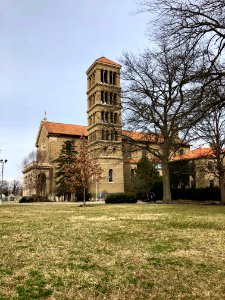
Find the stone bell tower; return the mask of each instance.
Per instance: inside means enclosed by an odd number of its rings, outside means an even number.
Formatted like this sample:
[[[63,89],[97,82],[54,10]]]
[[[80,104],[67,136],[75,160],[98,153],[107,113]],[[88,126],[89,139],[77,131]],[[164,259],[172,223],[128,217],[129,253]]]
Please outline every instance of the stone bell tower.
[[[87,79],[88,115],[88,141],[90,150],[97,156],[102,169],[104,170],[102,176],[104,177],[100,182],[91,184],[90,191],[93,194],[106,193],[113,193],[124,192],[123,158],[122,151],[122,133],[121,106],[121,100],[120,93],[121,89],[120,84],[120,70],[121,66],[119,64],[104,57],[101,57],[94,61],[87,71]]]

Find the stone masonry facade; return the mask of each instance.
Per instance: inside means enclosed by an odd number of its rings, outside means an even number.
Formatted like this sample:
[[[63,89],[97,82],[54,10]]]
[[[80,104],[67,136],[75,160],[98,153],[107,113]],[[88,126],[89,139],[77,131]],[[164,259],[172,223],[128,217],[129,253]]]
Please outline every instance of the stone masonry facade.
[[[35,192],[30,183],[35,176],[40,175],[43,180],[42,194],[46,196],[53,201],[57,200],[55,179],[56,165],[53,161],[58,158],[63,144],[66,140],[74,140],[76,148],[80,142],[80,137],[82,136],[88,139],[88,145],[91,152],[97,157],[100,165],[103,170],[102,178],[99,182],[93,181],[90,182],[89,191],[92,195],[93,199],[97,199],[101,195],[109,193],[119,193],[128,192],[131,184],[131,178],[134,173],[137,163],[143,155],[143,149],[137,146],[138,142],[147,141],[157,148],[153,135],[150,136],[137,132],[126,131],[122,129],[120,72],[121,66],[117,63],[104,57],[102,57],[94,61],[87,71],[87,108],[88,126],[50,122],[45,118],[41,122],[36,141],[36,146],[38,150],[46,153],[44,159],[37,164],[32,163],[25,167],[23,171],[24,177],[24,196],[28,196],[34,194]],[[182,145],[183,149],[186,153],[189,149],[189,145]],[[134,140],[137,142],[136,146],[132,145],[129,140]]]

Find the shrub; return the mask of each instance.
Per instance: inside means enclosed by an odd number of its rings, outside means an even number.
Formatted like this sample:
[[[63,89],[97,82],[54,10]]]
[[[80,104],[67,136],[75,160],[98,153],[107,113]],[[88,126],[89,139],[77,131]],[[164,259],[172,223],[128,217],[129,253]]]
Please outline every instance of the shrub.
[[[163,183],[161,178],[158,180],[154,181],[153,185],[152,186],[151,191],[155,193],[157,201],[158,200],[159,200],[163,198]]]
[[[220,191],[218,187],[207,187],[205,188],[198,188],[178,189],[171,189],[172,199],[175,200],[179,199],[194,200],[198,200],[202,201],[206,200],[215,200],[220,201]]]
[[[38,201],[34,198],[36,197],[29,196],[26,196],[22,197],[19,201],[19,203],[27,203],[36,202]]]
[[[23,196],[19,201],[19,203],[26,203],[41,202],[52,202],[46,197],[48,196],[38,196],[35,195],[31,196]]]
[[[109,203],[113,204],[128,203],[137,203],[137,200],[135,196],[126,194],[124,193],[119,193],[115,194],[110,194],[106,197],[105,202],[105,203],[109,204]]]

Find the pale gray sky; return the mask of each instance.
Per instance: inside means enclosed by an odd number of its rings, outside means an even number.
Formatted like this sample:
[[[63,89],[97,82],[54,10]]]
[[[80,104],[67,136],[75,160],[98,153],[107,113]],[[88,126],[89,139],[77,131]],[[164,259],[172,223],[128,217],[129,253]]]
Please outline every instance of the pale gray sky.
[[[145,32],[148,15],[141,14],[133,16],[129,13],[137,7],[133,0],[0,0],[0,107],[1,111],[0,120],[0,158],[8,159],[5,169],[4,178],[9,180],[22,178],[20,166],[21,162],[26,155],[34,149],[35,141],[41,119],[45,116],[43,111],[47,111],[47,120],[54,122],[69,123],[87,125],[86,106],[86,76],[85,72],[95,59],[103,56],[116,61],[120,58],[124,50],[135,52],[144,48],[149,45]]]

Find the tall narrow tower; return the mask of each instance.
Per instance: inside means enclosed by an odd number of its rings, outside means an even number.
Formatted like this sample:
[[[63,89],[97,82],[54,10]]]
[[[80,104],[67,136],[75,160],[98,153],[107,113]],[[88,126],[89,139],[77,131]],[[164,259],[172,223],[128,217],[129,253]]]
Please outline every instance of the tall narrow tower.
[[[110,60],[104,57],[101,57],[92,64],[87,71],[87,75],[88,119],[88,141],[90,150],[96,155],[103,170],[103,179],[97,184],[93,182],[90,188],[90,192],[94,194],[103,192],[112,193],[124,192],[123,158],[122,153],[122,127],[121,112],[120,81],[120,70],[121,66],[117,63]]]

